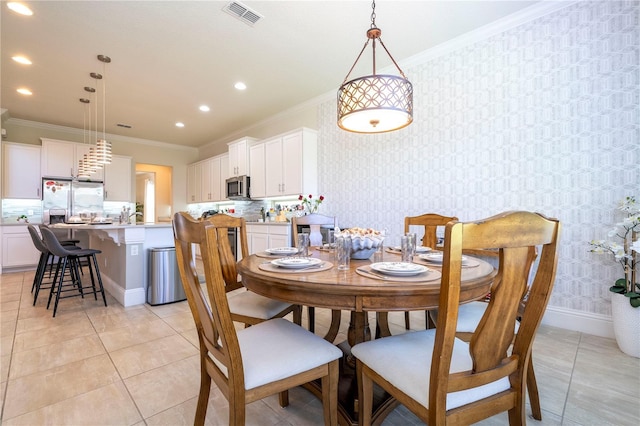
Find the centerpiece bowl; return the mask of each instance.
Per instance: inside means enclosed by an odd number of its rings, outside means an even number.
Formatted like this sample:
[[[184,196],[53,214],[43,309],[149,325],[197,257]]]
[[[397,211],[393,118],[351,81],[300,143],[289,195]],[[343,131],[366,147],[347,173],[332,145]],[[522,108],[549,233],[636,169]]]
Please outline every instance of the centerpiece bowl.
[[[352,239],[351,258],[359,260],[365,259],[369,259],[377,249],[377,248],[383,244],[384,238],[384,234],[379,231],[374,230],[370,228],[351,228],[343,230],[336,234],[336,236],[348,236]]]

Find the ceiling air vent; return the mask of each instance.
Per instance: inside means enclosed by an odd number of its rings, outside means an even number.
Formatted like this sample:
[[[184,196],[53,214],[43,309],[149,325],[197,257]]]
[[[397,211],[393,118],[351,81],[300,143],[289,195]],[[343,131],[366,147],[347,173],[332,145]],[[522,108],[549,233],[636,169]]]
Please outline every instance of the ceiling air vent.
[[[250,9],[246,6],[241,3],[233,1],[226,5],[223,9],[224,11],[251,26],[252,26],[264,17],[255,11]]]

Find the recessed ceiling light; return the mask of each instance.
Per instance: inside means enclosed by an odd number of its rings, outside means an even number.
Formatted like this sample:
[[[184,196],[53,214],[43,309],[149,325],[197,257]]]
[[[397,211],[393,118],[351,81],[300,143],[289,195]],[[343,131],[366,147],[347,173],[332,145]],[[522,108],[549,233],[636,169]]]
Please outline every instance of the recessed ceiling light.
[[[177,127],[181,128],[185,127],[185,124],[181,122],[178,122],[174,125]]]
[[[233,86],[238,90],[244,90],[248,87],[242,82],[238,82]]]
[[[23,56],[13,56],[12,59],[16,62],[26,65],[31,65],[32,63],[29,59]]]
[[[29,89],[25,88],[21,88],[17,89],[17,92],[24,95],[32,95],[32,93]]]
[[[209,112],[211,108],[206,105],[202,105],[199,107],[200,111],[207,112]]]
[[[28,7],[24,4],[17,2],[7,2],[7,7],[11,10],[17,13],[24,15],[29,16],[33,15],[33,11]]]

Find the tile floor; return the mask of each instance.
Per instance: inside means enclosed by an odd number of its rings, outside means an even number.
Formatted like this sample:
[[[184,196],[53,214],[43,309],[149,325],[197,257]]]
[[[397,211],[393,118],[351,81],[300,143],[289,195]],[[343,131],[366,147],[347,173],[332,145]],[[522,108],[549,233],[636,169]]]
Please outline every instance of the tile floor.
[[[0,274],[0,373],[1,425],[190,425],[193,421],[199,384],[199,364],[195,328],[186,302],[154,307],[147,305],[124,308],[110,297],[106,308],[99,302],[74,298],[61,301],[56,319],[46,309],[46,297],[41,296],[34,308],[30,292],[33,272]],[[640,425],[640,360],[621,354],[613,340],[543,325],[535,341],[534,356],[543,412],[543,422],[528,419],[530,424],[557,425]],[[298,388],[290,392],[290,407],[280,409],[275,396],[250,404],[247,409],[247,425],[323,425],[321,403],[306,390]],[[207,425],[224,425],[228,422],[226,399],[214,389],[211,394],[207,419]],[[407,425],[422,424],[401,405],[384,421],[384,425]],[[317,314],[317,333],[325,332],[329,318],[328,311],[318,309]],[[392,333],[402,332],[403,316],[399,313],[390,315]],[[488,425],[508,424],[506,415],[499,415],[480,423]],[[412,327],[424,327],[423,314],[412,315]],[[348,316],[344,316],[341,332],[344,338]]]

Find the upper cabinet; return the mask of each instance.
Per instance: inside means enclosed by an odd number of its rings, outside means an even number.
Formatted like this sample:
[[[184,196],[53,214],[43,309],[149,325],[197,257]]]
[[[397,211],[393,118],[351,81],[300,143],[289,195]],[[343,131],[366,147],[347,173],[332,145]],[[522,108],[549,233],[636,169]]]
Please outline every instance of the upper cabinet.
[[[290,196],[317,192],[317,132],[306,128],[302,128],[264,141],[265,197]],[[252,175],[252,185],[255,178]]]
[[[39,173],[33,171],[40,170],[41,150],[40,146],[6,142],[2,142],[3,153],[2,158],[3,162],[2,169],[2,198],[25,199],[41,199],[41,181]]]
[[[187,203],[216,202],[224,200],[227,195],[223,189],[226,178],[227,170],[227,154],[209,158],[189,165],[187,169]]]
[[[250,147],[250,170],[249,175],[251,180],[250,183],[250,193],[252,198],[262,198],[266,197],[266,192],[265,151],[265,143],[260,143]]]
[[[105,201],[116,201],[131,202],[132,172],[132,162],[131,157],[113,155],[111,164],[104,165],[104,187]]]
[[[236,141],[228,143],[228,177],[248,175],[249,171],[249,148],[257,139],[246,137]]]
[[[84,154],[88,154],[92,145],[42,138],[41,177],[70,178],[78,175],[78,165],[80,160],[84,158]],[[91,175],[90,180],[104,181],[104,170],[101,168]]]

